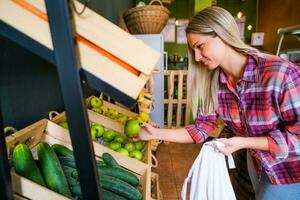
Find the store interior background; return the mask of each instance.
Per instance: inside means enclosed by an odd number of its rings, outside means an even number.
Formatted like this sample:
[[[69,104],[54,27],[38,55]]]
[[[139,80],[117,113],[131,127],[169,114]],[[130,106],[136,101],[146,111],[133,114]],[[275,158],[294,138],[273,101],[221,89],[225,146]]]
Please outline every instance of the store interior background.
[[[53,109],[60,112],[64,111],[64,107],[56,67],[20,46],[15,43],[0,36],[0,75],[0,93],[1,109],[4,126],[11,126],[21,129],[43,118],[48,118],[48,112]],[[226,9],[235,16],[239,10],[246,16],[246,22],[245,27],[252,24],[252,30],[245,29],[245,41],[249,44],[252,32],[264,32],[264,42],[263,46],[259,47],[262,51],[266,51],[275,54],[279,39],[277,32],[278,28],[296,25],[300,23],[300,0],[217,0],[217,5]],[[156,154],[159,161],[159,166],[156,171],[160,176],[160,184],[164,199],[172,200],[179,199],[182,183],[194,159],[198,154],[200,147],[199,145],[170,144],[166,145],[161,145]],[[90,0],[89,7],[111,21],[116,24],[120,24],[120,18],[124,12],[130,8],[135,6],[138,0]],[[176,0],[169,4],[164,5],[172,12],[170,17],[178,19],[189,19],[202,8],[211,4],[211,0]],[[169,56],[187,57],[186,44],[165,43],[165,51],[167,51]],[[294,37],[287,37],[283,44],[282,49],[299,48],[299,44]],[[87,97],[94,92],[84,84],[84,93]],[[171,63],[168,69],[181,69]],[[147,5],[150,1],[145,1]]]

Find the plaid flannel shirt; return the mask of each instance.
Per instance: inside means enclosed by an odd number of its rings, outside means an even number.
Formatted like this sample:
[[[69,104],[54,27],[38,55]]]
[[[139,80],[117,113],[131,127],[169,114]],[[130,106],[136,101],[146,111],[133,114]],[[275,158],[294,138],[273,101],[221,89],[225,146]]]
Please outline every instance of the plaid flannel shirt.
[[[248,61],[242,78],[237,83],[235,87],[230,84],[225,73],[220,69],[218,98],[219,104],[216,113],[206,116],[199,114],[198,115],[194,125],[189,125],[185,127],[195,142],[199,143],[204,141],[210,135],[217,125],[217,118],[220,117],[231,130],[238,136],[253,137],[259,137],[264,136],[268,138],[269,151],[249,149],[250,153],[256,162],[258,174],[263,169],[268,176],[272,184],[284,184],[300,182],[300,71],[298,66],[294,64],[272,55],[261,53],[248,52]]]

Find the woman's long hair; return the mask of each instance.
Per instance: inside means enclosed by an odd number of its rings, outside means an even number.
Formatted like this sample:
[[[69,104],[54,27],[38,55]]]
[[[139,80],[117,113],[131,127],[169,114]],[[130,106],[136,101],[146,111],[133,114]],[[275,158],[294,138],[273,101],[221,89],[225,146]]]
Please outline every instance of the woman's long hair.
[[[213,113],[216,111],[218,104],[219,76],[219,67],[214,70],[209,70],[200,63],[196,63],[195,60],[193,51],[189,46],[188,48],[189,63],[188,70],[188,81],[189,99],[191,106],[192,113],[194,118],[195,118],[199,109],[200,114],[207,115]],[[187,26],[186,33],[192,33],[217,36],[225,43],[234,49],[239,52],[244,53],[250,50],[255,51],[257,50],[245,44],[240,37],[239,31],[236,23],[234,18],[229,12],[224,9],[219,7],[213,6],[214,7],[209,7],[202,10],[194,16]]]

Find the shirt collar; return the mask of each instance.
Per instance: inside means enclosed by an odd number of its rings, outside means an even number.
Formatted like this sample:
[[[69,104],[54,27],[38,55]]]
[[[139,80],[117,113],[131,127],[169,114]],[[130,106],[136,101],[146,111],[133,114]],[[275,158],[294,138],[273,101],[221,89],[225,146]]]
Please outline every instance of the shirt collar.
[[[258,55],[261,53],[253,52],[250,51],[246,53],[248,55],[248,59],[243,76],[241,80],[249,82],[254,82],[258,81],[260,77],[259,70],[260,67],[263,63],[263,58],[260,56]],[[227,76],[223,70],[220,70],[220,74],[219,76],[221,83],[227,84],[228,78]]]

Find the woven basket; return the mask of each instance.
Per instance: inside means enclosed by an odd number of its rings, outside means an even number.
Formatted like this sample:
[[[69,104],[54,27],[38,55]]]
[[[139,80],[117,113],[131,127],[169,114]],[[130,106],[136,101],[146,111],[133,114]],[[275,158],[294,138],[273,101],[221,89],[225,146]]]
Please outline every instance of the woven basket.
[[[161,1],[159,0],[152,0],[147,6],[137,7],[132,8],[125,12],[123,16],[125,22],[128,29],[131,34],[156,34],[161,32],[166,24],[168,20],[170,12],[168,9],[163,6]],[[151,5],[155,2],[159,2],[161,4],[159,5]]]

